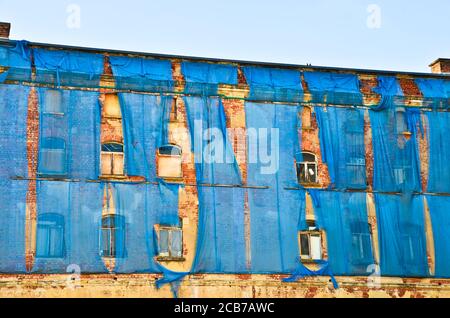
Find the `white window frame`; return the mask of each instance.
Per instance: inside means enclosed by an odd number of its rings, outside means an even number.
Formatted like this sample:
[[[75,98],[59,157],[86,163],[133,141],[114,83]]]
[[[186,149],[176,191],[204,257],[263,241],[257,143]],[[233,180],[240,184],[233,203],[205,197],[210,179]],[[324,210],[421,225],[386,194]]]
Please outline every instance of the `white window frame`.
[[[310,161],[303,161],[299,163],[297,163],[297,174],[300,175],[300,171],[301,171],[299,166],[302,166],[304,170],[304,173],[308,175],[309,171],[308,165],[314,164],[314,172],[315,180],[312,182],[301,182],[301,180],[297,181],[301,184],[318,184],[319,180],[318,179],[318,160],[317,155],[311,152],[305,152],[307,151],[303,152],[302,153],[302,157],[305,153],[306,154],[314,156],[315,161],[314,162]],[[308,180],[307,175],[302,176],[306,179]]]
[[[167,253],[162,253],[158,250],[158,258],[162,259],[175,260],[180,260],[184,259],[183,246],[184,235],[182,227],[176,227],[160,226],[158,230],[158,249],[159,249],[161,241],[161,233],[162,231],[166,231],[168,232],[167,243]],[[175,253],[172,249],[172,241],[173,233],[178,231],[181,235],[180,244],[181,244],[180,249],[180,255],[175,255]]]

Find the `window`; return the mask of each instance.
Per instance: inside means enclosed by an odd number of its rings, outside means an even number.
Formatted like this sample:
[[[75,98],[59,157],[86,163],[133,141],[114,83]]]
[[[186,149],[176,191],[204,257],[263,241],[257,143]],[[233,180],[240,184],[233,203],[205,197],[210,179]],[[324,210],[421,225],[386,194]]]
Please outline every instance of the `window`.
[[[49,90],[45,91],[43,107],[43,113],[46,114],[61,114],[61,115],[65,113],[65,111],[62,99],[62,92],[59,90]]]
[[[322,260],[323,256],[322,255],[322,232],[315,226],[314,222],[308,222],[309,226],[308,231],[303,231],[299,233],[300,249],[300,254],[301,260]]]
[[[56,176],[62,176],[66,175],[67,171],[66,162],[66,144],[64,139],[58,138],[44,138],[41,143],[41,146],[39,160],[39,174],[49,175]]]
[[[317,184],[318,180],[317,175],[317,160],[315,155],[311,153],[305,152],[303,153],[302,154],[303,158],[303,162],[299,163],[297,163],[297,170],[298,182],[302,184]]]
[[[170,121],[172,122],[176,122],[178,119],[178,97],[174,97],[172,102],[172,106],[170,114]]]
[[[408,133],[407,123],[406,118],[405,108],[403,107],[398,107],[395,112],[396,128],[398,134],[403,134]]]
[[[302,112],[302,128],[305,129],[309,129],[312,127],[311,120],[312,112],[310,107],[304,106]]]
[[[177,227],[159,227],[159,234],[158,238],[159,240],[158,244],[159,248],[159,258],[177,259],[181,259],[183,256],[183,233],[181,228]]]
[[[56,214],[44,214],[38,217],[37,231],[36,244],[36,256],[39,258],[64,258],[65,251],[64,232],[64,217],[60,215]]]
[[[402,245],[402,251],[403,261],[405,264],[412,265],[416,264],[419,260],[419,255],[423,252],[423,247],[420,232],[420,227],[416,225],[407,224],[403,224],[402,227],[401,239]]]
[[[110,215],[102,218],[101,239],[101,253],[103,257],[110,258],[119,258],[124,257],[125,247],[125,218],[122,216],[114,215]]]
[[[103,176],[124,176],[124,148],[123,144],[115,143],[106,143],[102,145],[101,160],[101,172]]]
[[[158,151],[158,176],[162,178],[169,179],[177,179],[182,178],[182,150],[179,146],[175,145],[166,145],[159,148]]]
[[[366,165],[365,154],[364,131],[364,119],[362,114],[356,110],[352,110],[347,112],[345,124],[345,138],[346,152],[345,150],[346,158],[346,169],[347,183],[350,187],[359,188],[366,185]]]
[[[371,228],[369,223],[365,222],[351,222],[350,226],[352,233],[352,263],[356,265],[369,265],[372,261],[372,249]]]

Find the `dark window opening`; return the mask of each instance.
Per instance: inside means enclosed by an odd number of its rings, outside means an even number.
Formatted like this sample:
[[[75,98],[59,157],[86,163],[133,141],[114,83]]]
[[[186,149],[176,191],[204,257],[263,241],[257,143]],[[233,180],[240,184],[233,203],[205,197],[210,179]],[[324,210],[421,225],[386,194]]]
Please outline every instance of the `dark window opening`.
[[[304,152],[302,154],[303,158],[303,162],[297,163],[297,172],[298,182],[301,184],[317,184],[318,180],[318,166],[316,156],[313,154]]]

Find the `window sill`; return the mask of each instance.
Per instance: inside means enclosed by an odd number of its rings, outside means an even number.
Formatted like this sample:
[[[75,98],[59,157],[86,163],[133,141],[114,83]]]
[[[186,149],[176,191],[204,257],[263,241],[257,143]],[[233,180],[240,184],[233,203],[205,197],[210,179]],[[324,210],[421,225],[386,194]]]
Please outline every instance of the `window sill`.
[[[301,129],[304,131],[314,131],[314,129],[311,125],[310,127],[302,127]]]
[[[305,188],[321,188],[321,185],[318,183],[300,183],[301,186]]]
[[[180,177],[168,177],[158,176],[158,178],[163,179],[165,182],[170,183],[175,183],[180,184],[178,183],[183,183],[184,180],[182,176]]]
[[[123,180],[127,179],[127,176],[123,175],[103,175],[99,176],[99,179],[104,180],[109,180],[113,179],[112,180],[116,179]]]
[[[187,260],[183,257],[165,257],[159,256],[161,257],[157,257],[157,261],[160,262],[183,262]]]

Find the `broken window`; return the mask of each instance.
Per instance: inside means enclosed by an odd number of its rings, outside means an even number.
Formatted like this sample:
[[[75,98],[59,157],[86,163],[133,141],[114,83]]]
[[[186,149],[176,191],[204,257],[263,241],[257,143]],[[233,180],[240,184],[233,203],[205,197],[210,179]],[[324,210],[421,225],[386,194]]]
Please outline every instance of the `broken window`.
[[[322,249],[322,233],[316,226],[314,222],[308,222],[308,231],[303,231],[299,233],[300,249],[300,254],[301,260],[323,260]]]
[[[120,258],[124,256],[125,246],[125,219],[123,216],[115,215],[110,215],[102,218],[101,237],[101,253],[103,257],[110,258]]]
[[[66,157],[66,143],[64,139],[58,138],[49,137],[42,140],[39,158],[39,164],[38,166],[39,174],[43,175],[60,176],[64,176],[67,174]]]
[[[182,178],[182,150],[180,146],[170,144],[160,147],[158,150],[158,175],[160,178],[171,179],[177,179]]]
[[[54,214],[44,214],[38,217],[36,244],[36,256],[39,258],[64,258],[65,254],[64,233],[64,218],[62,215]]]
[[[365,222],[352,222],[350,226],[352,233],[352,263],[356,265],[367,265],[371,263],[373,258],[372,255],[372,249],[371,228],[369,223]]]
[[[106,143],[102,145],[101,160],[101,172],[103,176],[124,176],[124,148],[123,144],[117,143]]]
[[[59,90],[52,90],[50,89],[45,91],[43,107],[43,112],[46,114],[58,114],[63,115],[65,112],[64,106],[62,100],[62,92]]]
[[[178,259],[182,258],[183,254],[183,233],[181,228],[177,227],[160,227],[159,230],[158,240],[159,253],[159,257],[164,258],[174,259]]]
[[[307,152],[302,153],[303,158],[303,162],[297,163],[297,170],[298,182],[301,184],[317,184],[318,181],[317,174],[318,173],[317,168],[318,165],[316,156],[314,154]]]

